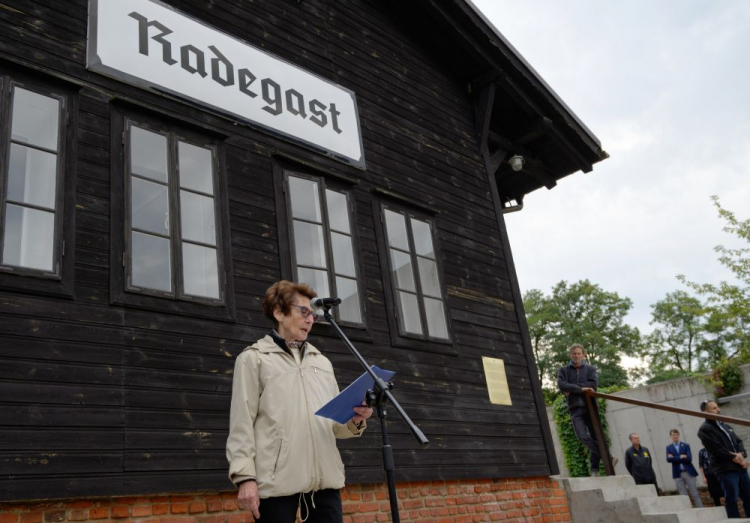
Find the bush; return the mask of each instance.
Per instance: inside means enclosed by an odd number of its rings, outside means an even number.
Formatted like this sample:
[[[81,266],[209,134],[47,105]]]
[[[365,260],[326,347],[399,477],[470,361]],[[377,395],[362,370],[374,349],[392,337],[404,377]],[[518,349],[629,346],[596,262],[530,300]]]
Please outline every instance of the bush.
[[[743,383],[742,373],[739,362],[733,359],[729,359],[721,362],[715,369],[712,375],[712,384],[715,388],[716,398],[733,395],[739,392],[742,387]]]

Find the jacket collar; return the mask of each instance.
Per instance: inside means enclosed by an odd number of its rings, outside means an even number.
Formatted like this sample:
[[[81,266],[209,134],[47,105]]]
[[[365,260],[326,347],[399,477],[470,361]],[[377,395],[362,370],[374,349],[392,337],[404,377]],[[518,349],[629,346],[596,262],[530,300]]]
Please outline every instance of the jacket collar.
[[[274,332],[257,341],[255,345],[256,345],[261,353],[287,352],[287,353],[291,354],[291,352],[286,345],[283,339],[277,333]],[[315,354],[320,354],[320,351],[309,342],[306,342],[301,349],[301,354],[303,357],[306,353]]]

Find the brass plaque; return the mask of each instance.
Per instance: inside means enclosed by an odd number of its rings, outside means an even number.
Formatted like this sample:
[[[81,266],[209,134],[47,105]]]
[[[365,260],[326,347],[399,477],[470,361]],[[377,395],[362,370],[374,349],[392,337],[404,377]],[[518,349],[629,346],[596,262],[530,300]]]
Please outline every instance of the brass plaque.
[[[495,358],[482,357],[483,364],[490,401],[492,404],[503,405],[512,405],[507,379],[504,366],[504,360]]]

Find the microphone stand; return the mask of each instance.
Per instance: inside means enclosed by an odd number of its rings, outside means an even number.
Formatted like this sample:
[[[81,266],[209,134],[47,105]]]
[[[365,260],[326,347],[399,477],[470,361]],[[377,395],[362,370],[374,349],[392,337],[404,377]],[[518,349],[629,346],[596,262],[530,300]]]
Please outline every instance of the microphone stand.
[[[409,429],[422,447],[429,445],[429,441],[422,432],[412,421],[390,392],[393,387],[392,382],[386,382],[374,372],[335,321],[331,313],[329,304],[323,304],[324,316],[354,356],[374,381],[374,390],[368,390],[366,400],[368,406],[377,408],[378,416],[380,420],[382,439],[382,453],[383,463],[386,474],[393,523],[400,523],[398,504],[394,475],[395,465],[392,448],[389,443],[387,429],[387,415],[385,407],[387,401],[390,401],[393,406],[406,423]]]

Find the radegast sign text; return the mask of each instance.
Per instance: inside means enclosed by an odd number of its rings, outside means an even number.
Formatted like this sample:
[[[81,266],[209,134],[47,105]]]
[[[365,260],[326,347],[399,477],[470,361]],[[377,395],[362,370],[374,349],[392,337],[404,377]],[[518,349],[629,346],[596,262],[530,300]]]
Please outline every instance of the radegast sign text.
[[[355,96],[353,92],[214,29],[155,0],[90,0],[87,67],[96,72],[161,93],[168,93],[264,128],[364,170],[365,162]]]

